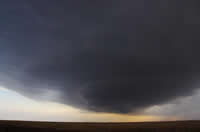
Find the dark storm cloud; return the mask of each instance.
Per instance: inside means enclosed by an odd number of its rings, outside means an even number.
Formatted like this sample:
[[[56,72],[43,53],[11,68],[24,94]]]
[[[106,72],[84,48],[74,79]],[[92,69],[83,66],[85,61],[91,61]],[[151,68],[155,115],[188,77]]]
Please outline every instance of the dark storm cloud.
[[[199,78],[199,59],[200,55],[199,51],[200,19],[200,13],[198,8],[200,4],[197,0],[185,1],[187,0],[158,0],[152,1],[146,0],[126,1],[118,0],[84,1],[44,0],[40,1],[34,0],[22,0],[16,1],[6,0],[0,2],[0,42],[0,74],[1,84],[6,87],[17,91],[29,97],[37,99],[41,99],[48,90],[59,92],[59,97],[56,101],[78,107],[95,111],[112,112],[119,112],[123,113],[141,110],[153,105],[165,103],[180,96],[184,96],[191,95]]]

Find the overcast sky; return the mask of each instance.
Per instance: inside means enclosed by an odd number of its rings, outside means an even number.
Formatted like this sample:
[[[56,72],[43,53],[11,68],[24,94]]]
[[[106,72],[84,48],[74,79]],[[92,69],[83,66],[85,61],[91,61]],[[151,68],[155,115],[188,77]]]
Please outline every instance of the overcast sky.
[[[58,0],[60,1],[52,0],[1,0],[0,5],[0,87],[0,119],[40,120],[59,121],[134,121],[200,119],[198,108],[198,103],[200,100],[199,87],[200,73],[200,52],[199,39],[200,31],[200,2],[197,0],[125,0]]]

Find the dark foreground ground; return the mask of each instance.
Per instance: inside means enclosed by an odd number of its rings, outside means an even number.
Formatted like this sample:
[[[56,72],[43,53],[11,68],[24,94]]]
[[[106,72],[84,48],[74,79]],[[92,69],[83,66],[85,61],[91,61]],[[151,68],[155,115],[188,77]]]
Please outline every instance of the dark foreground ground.
[[[200,121],[186,121],[166,122],[159,122],[129,123],[65,123],[59,122],[61,123],[51,122],[39,122],[19,121],[0,121],[0,132],[200,132]]]

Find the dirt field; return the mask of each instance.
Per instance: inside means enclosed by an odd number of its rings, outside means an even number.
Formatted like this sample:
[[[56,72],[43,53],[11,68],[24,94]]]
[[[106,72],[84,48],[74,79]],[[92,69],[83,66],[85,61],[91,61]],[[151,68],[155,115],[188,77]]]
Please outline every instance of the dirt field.
[[[167,122],[153,122],[133,123],[78,123],[50,122],[39,122],[19,121],[0,121],[0,132],[200,132],[200,121],[187,121]]]

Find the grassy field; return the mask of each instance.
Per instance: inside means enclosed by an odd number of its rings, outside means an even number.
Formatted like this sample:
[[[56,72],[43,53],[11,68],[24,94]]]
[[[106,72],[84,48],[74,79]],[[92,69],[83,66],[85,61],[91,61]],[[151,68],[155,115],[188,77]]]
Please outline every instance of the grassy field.
[[[20,121],[0,121],[0,132],[200,132],[200,121],[184,121],[164,122],[151,122],[131,123],[78,123],[50,122],[40,122]]]

